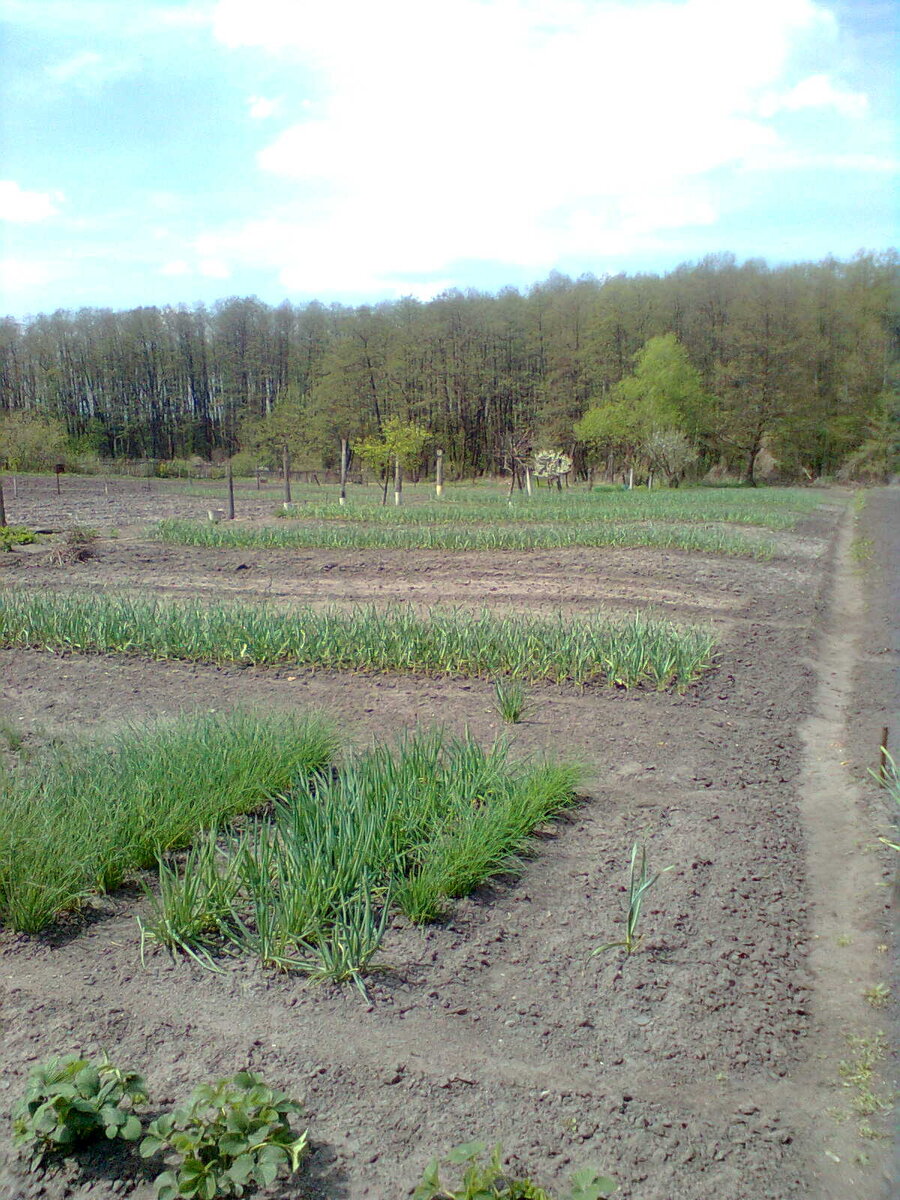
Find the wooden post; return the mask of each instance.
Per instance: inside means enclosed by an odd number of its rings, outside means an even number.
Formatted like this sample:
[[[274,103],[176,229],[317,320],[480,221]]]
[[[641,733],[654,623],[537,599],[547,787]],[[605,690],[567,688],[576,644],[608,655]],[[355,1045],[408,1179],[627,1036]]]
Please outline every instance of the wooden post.
[[[443,456],[444,452],[441,448],[436,451],[436,472],[435,493],[437,498],[441,497],[443,493]]]
[[[261,490],[260,467],[257,463],[255,470],[256,480],[256,489],[257,491]]]
[[[511,473],[508,492],[508,499],[511,499],[516,483],[517,469],[514,462],[511,466]]]
[[[531,469],[527,465],[525,468],[525,488],[526,492],[529,497],[532,495],[532,486]]]
[[[346,489],[348,465],[348,440],[342,437],[341,442],[340,481],[340,494],[339,501],[340,505],[344,505],[346,498]]]
[[[7,522],[6,515],[3,488],[3,480],[1,475],[0,477],[0,527],[6,526]]]
[[[590,492],[593,490],[594,476],[594,469],[592,465],[588,470],[587,483],[587,491]]]
[[[651,470],[648,475],[648,480],[647,485],[648,491],[652,490],[653,482],[653,473]]]
[[[289,447],[285,444],[283,448],[284,502],[285,505],[289,505],[291,501],[290,464],[290,452]]]
[[[633,488],[634,470],[632,466],[630,469],[629,467],[628,484],[628,489],[632,490]]]
[[[233,470],[230,458],[227,463],[227,487],[228,493],[227,516],[229,520],[233,520],[235,517],[234,492]]]
[[[888,727],[883,727],[882,731],[880,745],[879,764],[878,779],[884,786],[888,780],[888,765],[889,757],[887,748],[888,744],[889,731]]]
[[[394,481],[394,498],[395,506],[400,506],[402,501],[402,469],[399,456],[395,456]]]

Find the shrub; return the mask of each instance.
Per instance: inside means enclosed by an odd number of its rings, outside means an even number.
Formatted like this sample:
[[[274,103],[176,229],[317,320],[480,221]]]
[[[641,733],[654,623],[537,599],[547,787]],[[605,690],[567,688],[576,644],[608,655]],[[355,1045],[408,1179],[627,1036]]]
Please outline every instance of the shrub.
[[[141,1122],[132,1110],[133,1106],[147,1101],[144,1080],[136,1073],[119,1069],[106,1057],[98,1064],[73,1054],[60,1058],[53,1058],[32,1070],[25,1096],[13,1110],[13,1136],[16,1143],[32,1150],[32,1168],[37,1167],[47,1152],[71,1150],[103,1133],[110,1139],[136,1140],[142,1132]]]

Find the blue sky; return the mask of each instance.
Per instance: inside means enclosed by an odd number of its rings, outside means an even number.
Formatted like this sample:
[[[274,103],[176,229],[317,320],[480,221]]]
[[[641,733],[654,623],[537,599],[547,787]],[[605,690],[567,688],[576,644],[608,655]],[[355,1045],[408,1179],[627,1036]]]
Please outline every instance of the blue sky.
[[[887,0],[310,0],[0,0],[0,313],[186,303],[254,293],[263,300],[365,302],[411,294],[425,299],[448,288],[527,286],[555,269],[572,275],[662,270],[721,250],[781,263],[896,245],[895,43]]]

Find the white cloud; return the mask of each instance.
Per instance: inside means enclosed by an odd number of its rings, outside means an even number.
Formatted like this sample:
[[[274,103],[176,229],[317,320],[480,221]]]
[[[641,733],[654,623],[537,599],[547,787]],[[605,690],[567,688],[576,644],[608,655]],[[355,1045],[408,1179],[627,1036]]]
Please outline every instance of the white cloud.
[[[715,175],[791,153],[773,119],[778,112],[814,107],[843,114],[856,113],[866,97],[840,89],[826,73],[797,80],[792,67],[798,50],[829,56],[837,41],[835,17],[817,0],[763,0],[742,4],[710,0],[560,0],[552,5],[540,0],[350,0],[300,5],[294,0],[220,0],[214,12],[213,33],[226,47],[253,47],[299,73],[306,89],[306,114],[259,150],[258,166],[296,188],[294,204],[203,238],[200,254],[277,270],[284,286],[310,291],[408,290],[425,275],[446,278],[449,265],[466,259],[510,262],[539,273],[566,259],[628,255],[674,229],[713,225],[718,217]]]
[[[215,279],[227,279],[231,274],[231,268],[224,260],[218,257],[204,257],[198,264],[198,271],[202,276]]]
[[[29,260],[17,258],[0,259],[0,290],[3,305],[13,303],[18,294],[36,288],[40,288],[55,281],[60,275],[59,264],[37,260]]]
[[[63,202],[63,194],[58,191],[47,192],[31,191],[22,188],[18,182],[10,180],[1,180],[0,185],[0,220],[19,223],[34,223],[53,217],[59,212],[58,205]]]
[[[759,106],[760,115],[770,117],[782,111],[791,112],[814,109],[832,109],[842,116],[852,118],[860,118],[866,115],[868,108],[868,98],[864,93],[852,92],[835,85],[827,74],[817,74],[804,79],[782,95],[773,94],[763,97]]]
[[[249,96],[247,101],[249,116],[256,120],[263,120],[278,115],[282,109],[283,103],[281,99],[273,99],[260,96]]]
[[[174,260],[165,264],[160,268],[159,273],[164,276],[171,277],[181,277],[192,273],[191,268],[187,262],[183,260]]]

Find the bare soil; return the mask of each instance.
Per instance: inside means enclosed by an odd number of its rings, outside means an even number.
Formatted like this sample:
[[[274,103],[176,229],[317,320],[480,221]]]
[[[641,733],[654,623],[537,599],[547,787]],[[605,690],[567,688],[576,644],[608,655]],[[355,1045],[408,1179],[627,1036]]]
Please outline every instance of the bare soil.
[[[250,1067],[305,1101],[315,1150],[303,1172],[275,1195],[351,1200],[406,1197],[432,1155],[473,1137],[502,1141],[512,1165],[553,1187],[580,1165],[594,1164],[616,1177],[623,1200],[879,1200],[892,1194],[887,1142],[861,1135],[838,1071],[848,1036],[888,1027],[862,993],[890,975],[893,859],[876,838],[888,830],[884,797],[868,777],[883,724],[898,729],[896,607],[900,489],[877,490],[856,519],[845,493],[833,493],[767,563],[678,552],[607,550],[495,554],[206,550],[158,546],[141,531],[150,517],[205,514],[206,500],[147,492],[143,481],[97,480],[65,478],[63,513],[50,481],[23,480],[10,519],[60,529],[73,522],[108,530],[85,562],[57,563],[46,545],[0,556],[0,587],[117,589],[285,604],[407,601],[550,611],[642,607],[715,628],[722,648],[715,669],[686,695],[535,686],[524,724],[503,726],[488,681],[340,675],[0,650],[0,716],[31,744],[183,710],[314,707],[332,715],[348,741],[360,745],[434,723],[487,740],[506,735],[517,754],[548,754],[584,765],[584,802],[545,836],[519,879],[501,881],[458,904],[449,920],[420,932],[396,921],[383,948],[389,971],[371,977],[370,998],[233,963],[219,976],[159,954],[139,963],[136,892],[98,900],[82,918],[35,940],[0,933],[0,1155],[8,1145],[6,1117],[32,1064],[53,1053],[104,1048],[146,1074],[158,1106],[182,1099],[198,1081]],[[151,1197],[152,1168],[105,1146],[36,1178],[10,1152],[0,1170],[0,1197]],[[635,839],[646,840],[653,866],[674,865],[649,896],[639,954],[589,958],[592,947],[621,930],[628,854]]]

